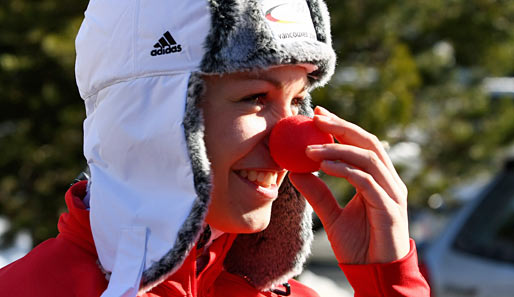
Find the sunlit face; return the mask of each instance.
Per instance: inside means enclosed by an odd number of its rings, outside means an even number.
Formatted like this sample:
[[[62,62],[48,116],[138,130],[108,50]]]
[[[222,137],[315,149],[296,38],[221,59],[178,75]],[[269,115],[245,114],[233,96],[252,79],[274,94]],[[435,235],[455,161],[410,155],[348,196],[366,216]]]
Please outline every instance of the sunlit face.
[[[213,175],[213,186],[211,194],[211,202],[206,220],[212,227],[225,232],[236,233],[249,233],[261,231],[269,224],[272,203],[278,197],[278,190],[287,172],[276,164],[270,156],[268,141],[271,128],[282,118],[297,114],[302,100],[307,94],[306,89],[308,82],[305,68],[298,66],[281,66],[265,70],[237,73],[220,76],[205,76],[206,92],[202,102],[205,125],[205,141]]]

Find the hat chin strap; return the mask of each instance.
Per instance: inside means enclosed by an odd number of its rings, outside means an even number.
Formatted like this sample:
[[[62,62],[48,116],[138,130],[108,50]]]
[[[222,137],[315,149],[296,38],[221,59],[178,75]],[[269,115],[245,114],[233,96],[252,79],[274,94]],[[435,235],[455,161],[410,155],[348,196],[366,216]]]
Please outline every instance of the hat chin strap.
[[[121,229],[121,233],[116,255],[114,266],[107,289],[103,293],[100,297],[133,297],[137,295],[139,289],[145,262],[147,238],[148,229],[144,227],[134,226]]]

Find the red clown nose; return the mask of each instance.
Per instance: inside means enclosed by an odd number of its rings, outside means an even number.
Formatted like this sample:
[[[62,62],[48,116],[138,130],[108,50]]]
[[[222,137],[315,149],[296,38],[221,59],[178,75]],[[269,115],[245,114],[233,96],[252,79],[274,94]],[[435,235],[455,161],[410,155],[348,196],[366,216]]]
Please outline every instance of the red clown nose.
[[[316,171],[320,169],[320,163],[313,160],[306,156],[305,151],[308,145],[334,143],[332,135],[323,132],[316,127],[312,118],[302,115],[298,115],[285,118],[279,121],[272,129],[269,141],[269,145],[272,157],[278,165],[292,172],[305,173]]]

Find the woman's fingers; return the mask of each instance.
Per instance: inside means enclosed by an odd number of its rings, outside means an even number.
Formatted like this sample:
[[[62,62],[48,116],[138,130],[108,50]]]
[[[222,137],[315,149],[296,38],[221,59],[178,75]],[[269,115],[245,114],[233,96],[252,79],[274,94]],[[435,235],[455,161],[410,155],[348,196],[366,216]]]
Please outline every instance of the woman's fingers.
[[[324,145],[312,145],[307,148],[306,153],[311,159],[318,161],[328,160],[339,161],[361,169],[364,171],[369,173],[374,179],[386,192],[394,200],[398,203],[402,202],[402,196],[398,195],[399,191],[394,178],[391,173],[378,157],[375,152],[350,145],[336,144],[326,144]]]
[[[372,175],[346,163],[328,160],[326,160],[321,163],[321,169],[328,174],[346,179],[351,184],[356,188],[357,193],[360,193],[364,199],[366,204],[375,209],[380,209],[387,210],[394,206],[392,200],[388,198],[389,196],[379,184],[375,180]]]
[[[317,214],[326,228],[330,228],[339,216],[342,210],[330,190],[322,180],[310,173],[303,174],[289,172],[289,179],[300,193],[306,198]]]
[[[314,121],[319,129],[327,133],[334,135],[337,140],[341,143],[355,146],[375,152],[379,158],[391,173],[394,179],[404,195],[407,195],[407,189],[401,180],[383,146],[376,136],[366,131],[360,127],[352,123],[346,121],[340,118],[318,105],[315,109],[315,114]]]

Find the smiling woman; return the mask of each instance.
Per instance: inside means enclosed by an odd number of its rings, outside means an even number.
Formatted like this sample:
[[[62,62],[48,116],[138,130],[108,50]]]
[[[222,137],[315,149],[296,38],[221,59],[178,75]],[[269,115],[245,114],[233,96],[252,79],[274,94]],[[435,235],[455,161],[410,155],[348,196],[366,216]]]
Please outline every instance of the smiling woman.
[[[62,215],[58,224],[60,235],[38,246],[25,257],[0,270],[0,292],[7,296],[102,296],[106,297],[163,296],[268,296],[288,295],[297,297],[318,296],[314,291],[292,279],[302,271],[313,238],[311,217],[313,208],[321,218],[338,261],[359,296],[429,296],[429,290],[417,267],[415,245],[409,238],[407,226],[407,192],[379,141],[373,135],[320,107],[312,110],[308,92],[326,83],[335,69],[335,55],[331,46],[328,12],[322,0],[284,0],[279,6],[273,0],[152,0],[105,0],[90,2],[76,41],[77,50],[76,73],[78,86],[86,107],[87,117],[84,123],[84,154],[91,172],[90,178],[72,186],[65,195],[69,212]],[[318,129],[335,137],[340,143],[309,146],[305,153],[328,174],[345,179],[355,186],[357,194],[345,208],[340,208],[327,186],[315,175],[289,173],[272,159],[269,146],[270,129],[280,120],[298,114],[310,116]]]
[[[273,202],[278,196],[278,190],[286,175],[286,171],[275,163],[271,157],[268,144],[271,128],[282,118],[298,114],[301,102],[307,93],[307,70],[300,66],[282,66],[268,69],[237,73],[220,76],[205,76],[206,90],[202,103],[205,125],[205,141],[209,159],[212,165],[213,187],[211,194],[211,203],[206,221],[212,227],[232,233],[252,233],[261,231],[268,226]]]

